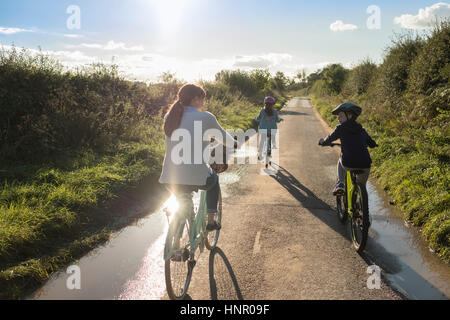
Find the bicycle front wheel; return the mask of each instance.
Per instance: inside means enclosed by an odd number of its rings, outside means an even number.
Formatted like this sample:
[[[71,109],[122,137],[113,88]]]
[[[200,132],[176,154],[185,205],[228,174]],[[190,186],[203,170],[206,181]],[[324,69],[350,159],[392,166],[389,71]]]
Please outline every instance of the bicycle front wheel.
[[[185,298],[191,279],[193,268],[189,261],[189,229],[186,221],[182,222],[173,220],[169,227],[165,245],[165,279],[167,292],[170,299],[175,300],[181,300]]]
[[[220,232],[220,230],[213,230],[215,231],[207,232],[207,235],[205,239],[205,245],[208,250],[211,250],[215,248],[217,244]],[[221,191],[219,191],[218,210],[216,217],[216,221],[221,225],[222,223],[222,207],[223,209],[222,202],[222,198]]]
[[[364,185],[356,184],[352,199],[353,203],[353,214],[351,220],[351,229],[352,241],[354,246],[358,253],[361,253],[364,249],[366,245],[368,236],[369,222],[368,196],[367,191]]]

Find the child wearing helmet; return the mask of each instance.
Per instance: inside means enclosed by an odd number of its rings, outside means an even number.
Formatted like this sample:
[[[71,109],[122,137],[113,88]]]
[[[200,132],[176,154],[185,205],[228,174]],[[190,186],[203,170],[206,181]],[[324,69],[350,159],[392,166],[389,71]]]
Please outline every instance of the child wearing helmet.
[[[266,148],[269,147],[264,145],[268,136],[270,137],[271,141],[272,148],[277,148],[275,141],[277,130],[277,123],[278,123],[284,120],[279,117],[277,111],[274,107],[276,101],[275,98],[269,96],[264,99],[264,106],[261,110],[259,114],[255,119],[255,121],[259,122],[258,130],[259,138],[258,160],[262,160],[262,154],[265,146]]]
[[[357,181],[365,185],[368,179],[372,161],[369,153],[366,147],[374,148],[378,146],[374,140],[369,135],[366,131],[356,120],[362,111],[360,107],[352,103],[347,102],[340,105],[334,109],[332,113],[338,116],[339,124],[333,132],[324,139],[320,139],[319,145],[325,146],[330,145],[334,141],[340,139],[342,153],[337,165],[338,182],[333,191],[333,195],[344,192],[344,182],[346,178],[346,170],[357,169],[363,172],[357,176]]]

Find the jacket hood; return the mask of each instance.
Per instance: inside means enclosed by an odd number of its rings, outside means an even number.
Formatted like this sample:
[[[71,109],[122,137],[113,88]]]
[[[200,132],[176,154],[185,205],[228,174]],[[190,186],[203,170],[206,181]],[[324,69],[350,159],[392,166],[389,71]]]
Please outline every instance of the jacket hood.
[[[357,122],[353,120],[348,120],[342,124],[343,128],[351,134],[360,134],[363,130],[362,125]]]

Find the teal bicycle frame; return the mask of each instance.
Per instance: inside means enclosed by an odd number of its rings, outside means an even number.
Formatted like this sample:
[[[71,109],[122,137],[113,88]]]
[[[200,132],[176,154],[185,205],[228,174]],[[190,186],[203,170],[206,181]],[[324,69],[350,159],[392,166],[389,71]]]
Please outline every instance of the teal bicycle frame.
[[[206,228],[207,220],[206,191],[200,190],[199,192],[200,196],[199,207],[195,216],[194,205],[191,192],[183,194],[177,199],[181,208],[174,217],[169,226],[169,232],[176,232],[184,230],[184,226],[187,222],[187,228],[189,236],[189,246],[190,260],[194,260],[194,254],[199,247],[201,254],[204,250],[205,244],[205,239],[207,235]],[[168,260],[173,256],[174,252],[173,246],[168,246],[171,248],[166,248],[164,255],[164,260]],[[181,238],[182,235],[172,235],[177,236]],[[179,228],[175,227],[179,224]]]

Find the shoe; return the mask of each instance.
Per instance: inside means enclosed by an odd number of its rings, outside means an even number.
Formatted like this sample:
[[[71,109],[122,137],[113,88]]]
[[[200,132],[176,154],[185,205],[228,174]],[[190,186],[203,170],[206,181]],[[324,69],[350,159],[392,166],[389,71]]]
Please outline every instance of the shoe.
[[[345,192],[344,187],[345,189],[345,185],[341,182],[339,182],[335,187],[333,191],[333,195],[335,196],[344,194]]]
[[[215,223],[208,223],[207,227],[206,228],[207,232],[208,231],[220,230],[221,229],[221,225],[215,221],[213,222]]]

